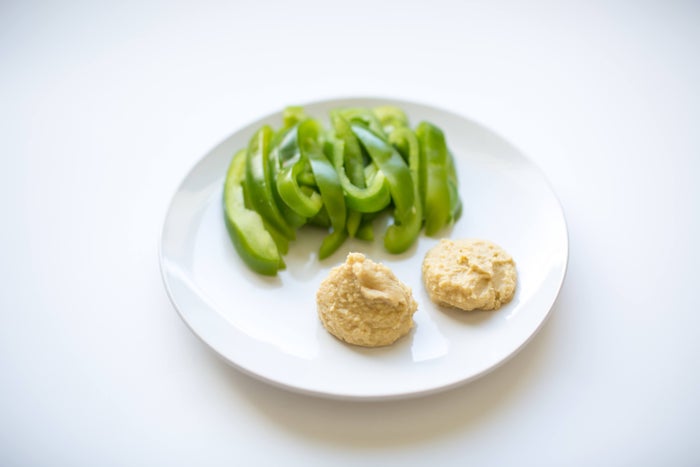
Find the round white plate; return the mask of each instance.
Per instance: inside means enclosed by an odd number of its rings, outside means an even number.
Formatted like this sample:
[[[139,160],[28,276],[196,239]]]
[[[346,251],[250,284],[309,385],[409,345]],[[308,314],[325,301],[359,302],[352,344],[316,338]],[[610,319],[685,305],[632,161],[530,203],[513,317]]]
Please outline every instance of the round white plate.
[[[438,240],[422,235],[410,251],[397,256],[384,252],[380,233],[372,244],[350,240],[330,258],[320,262],[315,254],[323,233],[310,228],[300,232],[285,258],[287,268],[275,278],[263,277],[251,272],[239,258],[227,234],[222,211],[222,189],[226,169],[234,152],[246,145],[253,132],[263,124],[281,125],[281,112],[267,116],[234,133],[205,156],[185,178],[173,198],[165,219],[160,248],[161,269],[165,286],[176,309],[195,334],[235,367],[270,383],[306,393],[342,398],[377,399],[423,394],[451,387],[483,375],[514,354],[533,336],[545,320],[559,292],[567,267],[568,251],[567,229],[561,206],[544,176],[525,156],[494,133],[465,118],[426,105],[386,99],[340,99],[305,104],[305,111],[327,123],[328,111],[337,107],[394,104],[405,110],[413,125],[425,119],[442,128],[456,160],[464,209],[462,217],[452,229],[441,233],[445,238],[487,238],[503,246],[515,259],[519,276],[515,298],[496,312],[466,312],[438,307],[429,300],[421,280],[421,265],[424,255]],[[360,251],[390,267],[403,282],[410,286],[419,305],[412,332],[390,347],[370,349],[347,345],[326,332],[316,315],[315,292],[331,268],[342,262],[349,251]]]

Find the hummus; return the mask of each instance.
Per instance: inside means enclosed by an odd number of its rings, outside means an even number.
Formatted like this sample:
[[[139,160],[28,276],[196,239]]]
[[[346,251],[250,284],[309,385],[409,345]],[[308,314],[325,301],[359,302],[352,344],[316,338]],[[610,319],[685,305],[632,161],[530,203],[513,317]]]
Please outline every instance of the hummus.
[[[363,346],[372,347],[389,345],[408,333],[413,325],[413,316],[418,306],[412,295],[411,289],[398,280],[388,267],[374,262],[359,253],[349,253],[345,263],[332,269],[328,277],[322,282],[316,295],[318,315],[324,327],[334,336],[348,343]]]
[[[454,307],[464,310],[495,310],[512,299],[516,287],[517,275],[514,261],[508,253],[497,245],[487,240],[469,239],[456,241],[443,239],[427,253],[424,259],[422,269],[424,283],[431,300],[438,304]]]

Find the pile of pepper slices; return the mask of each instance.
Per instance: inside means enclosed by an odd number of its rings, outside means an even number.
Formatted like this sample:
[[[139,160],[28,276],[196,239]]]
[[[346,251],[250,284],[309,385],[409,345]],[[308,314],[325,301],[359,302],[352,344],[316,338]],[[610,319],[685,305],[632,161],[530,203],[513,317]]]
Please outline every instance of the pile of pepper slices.
[[[324,259],[337,250],[348,237],[371,241],[374,237],[373,221],[386,210],[392,210],[393,221],[384,234],[384,245],[387,251],[397,254],[405,251],[414,243],[424,225],[426,235],[433,235],[459,218],[462,209],[453,157],[447,147],[443,132],[431,123],[422,122],[414,129],[410,128],[408,118],[402,110],[392,105],[374,108],[344,108],[330,111],[331,128],[324,128],[318,120],[308,117],[302,107],[289,107],[283,111],[283,127],[276,131],[266,124],[254,134],[247,147],[234,154],[226,176],[224,190],[224,209],[227,228],[238,253],[249,267],[260,274],[273,275],[285,267],[283,257],[300,226],[311,225],[329,230],[319,249],[319,258]]]

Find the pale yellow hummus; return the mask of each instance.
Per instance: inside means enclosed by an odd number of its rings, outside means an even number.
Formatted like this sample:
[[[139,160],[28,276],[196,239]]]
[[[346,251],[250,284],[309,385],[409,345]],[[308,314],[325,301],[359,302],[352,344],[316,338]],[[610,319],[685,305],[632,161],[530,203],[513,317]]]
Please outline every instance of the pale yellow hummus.
[[[411,289],[397,279],[391,270],[382,264],[376,263],[359,253],[349,253],[345,263],[332,269],[329,275],[321,284],[317,293],[317,308],[319,317],[325,328],[334,336],[348,343],[363,346],[372,347],[389,345],[408,333],[413,325],[413,315],[417,308]]]
[[[453,240],[443,239],[425,255],[422,268],[424,284],[430,297],[435,303],[465,310],[495,310],[512,299],[516,287],[517,277],[515,263],[510,255],[499,246],[489,241],[476,239]]]

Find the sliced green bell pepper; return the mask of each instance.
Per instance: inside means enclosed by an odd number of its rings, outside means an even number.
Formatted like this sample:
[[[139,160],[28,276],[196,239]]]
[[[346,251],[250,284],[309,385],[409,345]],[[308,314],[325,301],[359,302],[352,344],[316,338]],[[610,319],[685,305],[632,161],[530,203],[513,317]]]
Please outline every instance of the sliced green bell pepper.
[[[326,236],[323,240],[319,248],[318,256],[321,260],[325,259],[333,254],[344,242],[348,238],[348,234],[347,230],[341,230],[339,231],[334,231]]]
[[[282,199],[287,206],[299,215],[305,218],[309,218],[315,216],[320,210],[323,204],[321,195],[317,192],[307,187],[299,185],[298,179],[300,172],[304,169],[304,165],[302,161],[298,162],[282,170],[277,177],[276,184],[277,189]]]
[[[379,136],[383,138],[386,137],[383,127],[378,117],[371,109],[358,107],[359,108],[345,108],[337,110],[337,113],[345,118],[349,123],[359,123],[373,131]]]
[[[334,166],[345,194],[347,206],[352,209],[361,212],[375,212],[384,209],[391,201],[390,189],[384,174],[380,171],[376,171],[374,176],[366,177],[361,147],[357,136],[352,132],[352,128],[345,118],[336,113],[332,118],[336,137],[342,144],[334,143],[332,157]]]
[[[387,105],[376,107],[372,110],[378,119],[385,133],[389,135],[396,129],[409,126],[409,120],[405,113],[399,107]]]
[[[361,212],[348,208],[347,214],[346,225],[346,230],[350,237],[355,237],[356,233],[360,226],[363,214]]]
[[[225,221],[229,235],[239,255],[250,268],[258,273],[271,276],[276,274],[278,270],[284,268],[284,263],[276,244],[271,235],[265,228],[262,217],[256,211],[246,208],[244,195],[243,184],[245,180],[246,150],[240,150],[233,158],[229,166],[225,180],[223,196]]]
[[[387,179],[392,200],[394,204],[394,224],[387,229],[384,239],[384,246],[390,253],[400,253],[407,250],[414,242],[420,232],[422,217],[418,211],[417,204],[421,202],[414,196],[414,187],[410,170],[400,154],[384,139],[368,128],[360,124],[352,123],[351,126],[353,131],[374,162]]]
[[[282,170],[282,165],[290,165],[286,162],[291,158],[298,154],[298,149],[296,146],[296,125],[295,127],[284,129],[277,133],[273,139],[272,147],[269,157],[269,164],[271,175],[271,188],[275,202],[287,224],[293,229],[297,229],[306,223],[306,218],[291,208],[284,200],[279,190],[277,181]],[[296,147],[296,153],[293,152]]]
[[[414,194],[417,208],[422,221],[424,210],[426,194],[427,178],[427,169],[425,155],[421,148],[415,133],[409,127],[397,127],[389,134],[389,141],[402,155],[404,159],[408,163],[411,174],[414,187]]]
[[[251,207],[259,213],[267,223],[288,239],[295,239],[295,230],[287,224],[274,198],[272,187],[272,175],[269,157],[270,149],[270,142],[274,132],[269,126],[265,125],[251,138],[246,154],[245,187]]]
[[[346,206],[338,175],[330,161],[323,152],[321,142],[319,141],[322,130],[321,126],[316,120],[308,119],[300,124],[298,130],[299,147],[303,158],[306,158],[309,162],[324,205],[330,218],[331,225],[334,231],[341,231],[345,229],[346,217]]]
[[[437,127],[427,122],[421,122],[416,129],[416,135],[425,158],[427,167],[427,179],[425,203],[425,230],[427,235],[434,235],[450,223],[450,190],[448,184],[448,154],[443,132]]]
[[[364,159],[361,147],[357,137],[353,134],[348,121],[337,111],[331,113],[331,121],[333,128],[333,135],[343,142],[342,158],[340,160],[342,166],[350,182],[354,185],[360,188],[365,188],[364,165]]]
[[[224,207],[227,229],[239,254],[251,269],[262,274],[273,275],[284,266],[283,257],[298,228],[306,224],[323,227],[329,232],[320,244],[318,255],[321,260],[333,254],[349,236],[364,240],[374,239],[374,220],[390,207],[393,211],[393,222],[384,233],[384,248],[391,253],[401,253],[412,247],[423,225],[428,235],[434,235],[458,219],[462,211],[454,158],[447,148],[442,130],[424,121],[413,132],[405,113],[394,105],[373,108],[344,108],[331,111],[331,128],[326,129],[317,121],[308,117],[302,107],[287,107],[283,113],[283,126],[276,132],[266,125],[256,132],[245,149],[235,155],[231,162],[224,187]]]
[[[283,111],[283,128],[290,128],[296,125],[307,118],[307,116],[302,106],[287,106]]]
[[[291,128],[286,138],[282,140],[279,148],[280,156],[283,157],[282,167],[275,176],[275,187],[284,205],[303,219],[300,225],[304,224],[306,219],[315,216],[322,207],[322,199],[320,194],[308,187],[300,186],[299,177],[307,168],[308,162],[302,158],[298,143],[298,126]]]

